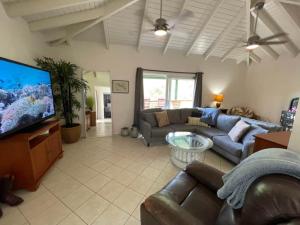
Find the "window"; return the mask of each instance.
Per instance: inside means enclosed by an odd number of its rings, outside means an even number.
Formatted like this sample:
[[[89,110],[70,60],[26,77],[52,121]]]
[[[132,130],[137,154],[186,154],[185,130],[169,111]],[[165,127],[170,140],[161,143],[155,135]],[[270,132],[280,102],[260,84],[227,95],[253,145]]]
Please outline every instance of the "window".
[[[144,72],[144,77],[143,81],[144,87],[144,109],[155,108],[168,108],[172,109],[181,108],[193,108],[193,103],[194,95],[195,81],[194,77],[189,74],[179,74],[181,75],[170,73],[162,73]]]

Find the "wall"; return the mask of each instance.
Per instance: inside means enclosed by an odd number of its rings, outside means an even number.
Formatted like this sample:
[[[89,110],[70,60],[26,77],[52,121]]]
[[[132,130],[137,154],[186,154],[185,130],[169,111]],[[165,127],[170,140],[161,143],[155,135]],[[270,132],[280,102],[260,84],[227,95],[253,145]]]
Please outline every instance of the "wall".
[[[84,70],[99,71],[106,71],[110,72],[112,80],[120,79],[121,80],[129,80],[130,84],[129,94],[112,94],[112,107],[113,133],[119,133],[122,126],[132,126],[133,116],[134,94],[135,76],[136,68],[141,67],[151,69],[181,71],[188,71],[195,72],[200,71],[204,72],[203,93],[203,105],[209,105],[213,98],[213,93],[218,93],[222,92],[225,96],[223,107],[229,107],[242,104],[243,100],[245,69],[245,65],[238,65],[234,62],[227,62],[221,63],[219,59],[211,58],[206,61],[199,56],[192,56],[186,57],[184,53],[170,50],[166,55],[162,55],[161,49],[149,48],[144,48],[138,53],[135,47],[112,45],[108,51],[102,46],[97,43],[73,41],[71,47],[63,46],[52,48],[47,53],[49,56],[65,58],[81,66]]]
[[[291,99],[295,97],[300,97],[300,90],[299,86],[300,82],[300,54],[298,57],[294,58],[287,56],[281,56],[277,61],[271,60],[265,60],[261,63],[250,66],[246,76],[246,101],[250,107],[254,109],[256,113],[262,117],[262,118],[270,121],[279,123],[280,119],[281,111],[288,109]]]
[[[25,63],[34,65],[34,57],[42,56],[48,47],[47,46],[42,39],[42,36],[38,35],[39,34],[34,34],[29,31],[28,26],[24,21],[17,19],[11,19],[7,17],[3,8],[2,4],[0,4],[0,26],[1,30],[0,39],[0,56],[18,61]]]

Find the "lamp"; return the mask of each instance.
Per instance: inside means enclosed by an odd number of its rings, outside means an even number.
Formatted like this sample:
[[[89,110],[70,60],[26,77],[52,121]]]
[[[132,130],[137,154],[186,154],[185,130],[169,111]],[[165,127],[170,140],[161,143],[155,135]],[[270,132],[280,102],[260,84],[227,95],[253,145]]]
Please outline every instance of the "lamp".
[[[219,108],[221,105],[221,101],[222,103],[224,99],[224,95],[222,94],[218,94],[214,96],[214,101],[218,102],[216,103],[216,107]]]

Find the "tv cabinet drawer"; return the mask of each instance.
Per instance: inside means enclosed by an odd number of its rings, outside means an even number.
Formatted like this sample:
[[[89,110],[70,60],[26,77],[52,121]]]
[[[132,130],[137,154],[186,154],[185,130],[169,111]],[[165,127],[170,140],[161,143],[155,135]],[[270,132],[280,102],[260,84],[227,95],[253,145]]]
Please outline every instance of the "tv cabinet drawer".
[[[48,154],[47,149],[46,142],[43,142],[31,150],[31,154],[33,170],[34,177],[37,179],[41,177],[44,173],[50,163],[48,158]]]

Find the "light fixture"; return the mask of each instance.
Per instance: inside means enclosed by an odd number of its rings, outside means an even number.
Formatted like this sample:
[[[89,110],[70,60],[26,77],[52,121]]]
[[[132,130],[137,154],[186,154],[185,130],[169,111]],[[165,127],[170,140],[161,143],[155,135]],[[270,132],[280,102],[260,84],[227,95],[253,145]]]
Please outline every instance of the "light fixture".
[[[216,94],[214,97],[214,101],[216,102],[216,106],[218,109],[221,105],[221,104],[224,100],[224,95],[222,94]]]
[[[154,34],[157,36],[165,36],[167,33],[167,31],[163,29],[158,29],[154,31]]]
[[[259,45],[257,44],[251,44],[245,47],[247,48],[245,49],[249,50],[253,50],[259,47]]]

